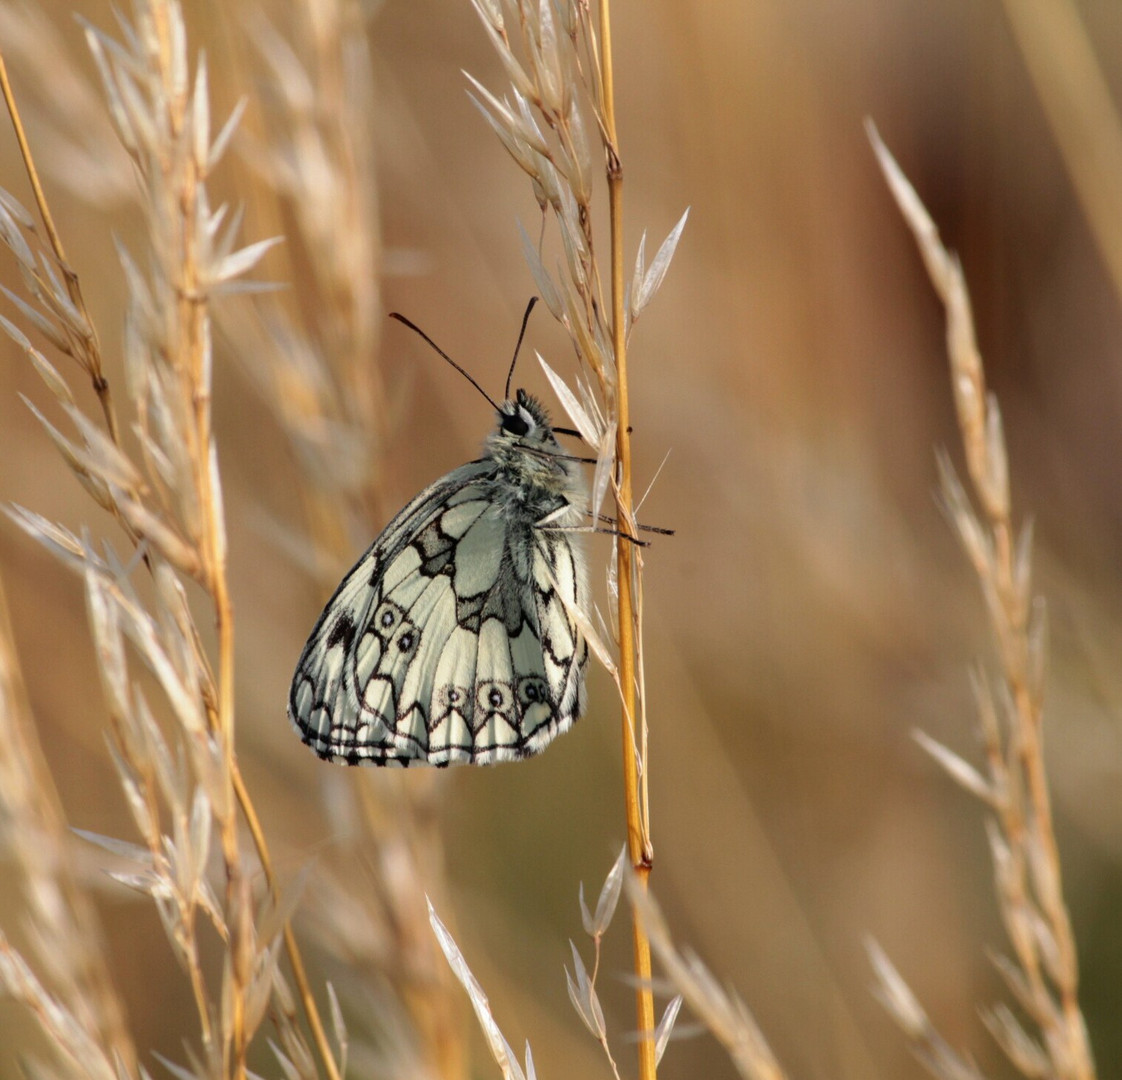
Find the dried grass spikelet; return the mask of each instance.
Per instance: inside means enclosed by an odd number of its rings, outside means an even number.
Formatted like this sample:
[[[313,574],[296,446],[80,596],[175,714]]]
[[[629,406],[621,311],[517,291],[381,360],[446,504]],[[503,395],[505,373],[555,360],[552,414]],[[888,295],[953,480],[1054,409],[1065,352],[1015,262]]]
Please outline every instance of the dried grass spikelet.
[[[22,680],[6,600],[0,586],[0,841],[23,892],[23,931],[37,965],[47,982],[43,984],[5,941],[10,961],[3,967],[5,989],[61,1029],[55,1034],[70,1045],[91,1049],[91,1060],[100,1058],[104,1068],[118,1058],[128,1072],[135,1070],[136,1052],[126,1026],[124,1009],[111,978],[102,931],[91,897],[73,867],[74,857],[59,796],[43,755]]]
[[[256,819],[238,773],[233,740],[233,625],[228,593],[224,507],[211,423],[212,358],[210,303],[219,294],[232,292],[274,241],[236,247],[240,216],[209,205],[206,181],[233,137],[238,110],[212,139],[205,63],[191,74],[182,11],[173,0],[136,0],[131,21],[121,19],[118,39],[86,27],[117,136],[134,164],[147,231],[147,249],[139,257],[120,251],[128,298],[124,354],[126,384],[135,416],[128,449],[120,435],[94,332],[38,184],[32,183],[50,241],[40,241],[31,216],[8,195],[0,203],[0,238],[14,254],[23,278],[24,296],[10,296],[22,320],[83,370],[100,398],[101,423],[84,413],[63,376],[10,320],[3,325],[32,361],[73,432],[65,434],[38,409],[34,410],[69,467],[97,504],[120,520],[135,551],[127,566],[111,547],[17,508],[9,513],[19,525],[82,574],[102,686],[110,717],[111,756],[142,843],[91,836],[117,860],[116,879],[148,897],[161,917],[171,949],[191,984],[201,1042],[186,1071],[197,1076],[244,1076],[247,1051],[273,994],[279,945],[285,926],[258,913],[239,835],[239,802],[253,828]],[[10,952],[5,971],[42,1005],[36,1013],[63,1053],[76,1056],[58,1032],[61,1021]],[[216,657],[207,652],[186,595],[191,582],[202,588],[217,625]],[[223,959],[217,974],[203,969],[203,937],[217,939]],[[300,1046],[303,1037],[292,1027],[285,1046]],[[139,589],[131,579],[141,571],[149,580]],[[267,875],[269,857],[255,832]]]
[[[938,460],[945,510],[979,579],[998,658],[999,679],[992,681],[981,671],[973,680],[986,766],[981,771],[922,733],[918,740],[958,784],[985,802],[995,816],[987,823],[999,907],[1012,949],[1012,958],[997,958],[997,968],[1034,1030],[1031,1034],[1006,1006],[1000,1004],[986,1014],[987,1026],[1011,1062],[1024,1076],[1052,1076],[1066,1080],[1091,1080],[1096,1075],[1093,1057],[1078,998],[1078,967],[1074,935],[1064,896],[1042,745],[1047,633],[1043,601],[1031,591],[1032,528],[1015,529],[1012,518],[1008,462],[999,407],[987,386],[974,331],[968,292],[959,261],[945,249],[928,213],[870,123],[869,136],[896,203],[915,237],[930,277],[945,306],[951,379],[972,490],[968,494],[945,453]],[[972,1063],[956,1054],[941,1040],[882,952],[872,951],[882,999],[910,1039],[917,1054],[937,1076],[961,1080],[978,1076]]]
[[[675,945],[669,928],[655,900],[630,877],[625,882],[631,899],[638,909],[649,934],[652,947],[673,988],[726,1050],[741,1076],[748,1080],[784,1080],[786,1074],[775,1057],[751,1013],[738,995],[721,987],[702,960],[689,950],[682,951]],[[673,1020],[668,1009],[667,1015],[670,1019],[664,1038],[669,1038]]]
[[[273,19],[255,10],[246,19],[248,34],[264,67],[264,92],[258,97],[267,140],[248,140],[245,152],[258,184],[257,204],[272,209],[288,234],[284,250],[291,279],[299,282],[302,302],[295,305],[286,294],[259,297],[222,323],[237,347],[234,352],[276,416],[300,463],[304,479],[301,489],[312,533],[311,555],[324,588],[331,587],[357,547],[366,546],[372,519],[385,512],[382,467],[385,438],[396,422],[378,362],[381,310],[380,274],[383,259],[370,116],[379,108],[361,7],[348,1],[289,10]]]

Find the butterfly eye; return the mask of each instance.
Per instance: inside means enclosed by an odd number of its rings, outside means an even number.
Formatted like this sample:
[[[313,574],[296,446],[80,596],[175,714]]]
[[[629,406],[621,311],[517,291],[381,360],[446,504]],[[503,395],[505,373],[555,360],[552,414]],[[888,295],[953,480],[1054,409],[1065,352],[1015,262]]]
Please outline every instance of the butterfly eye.
[[[501,421],[501,426],[503,430],[517,436],[524,436],[530,431],[530,425],[520,411],[510,415],[504,414]]]

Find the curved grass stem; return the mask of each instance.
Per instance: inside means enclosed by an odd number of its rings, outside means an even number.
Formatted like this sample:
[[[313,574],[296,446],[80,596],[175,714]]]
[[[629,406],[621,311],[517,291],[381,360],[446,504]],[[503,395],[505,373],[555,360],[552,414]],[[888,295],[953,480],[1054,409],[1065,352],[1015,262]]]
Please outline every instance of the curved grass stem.
[[[313,996],[300,950],[290,920],[286,920],[283,929],[285,947],[306,1017],[329,1080],[341,1080],[341,1075],[327,1037],[326,1031]],[[232,772],[234,791],[253,840],[268,887],[275,893],[277,888],[277,881],[265,836],[249,792],[235,759]]]
[[[56,260],[63,275],[70,300],[81,314],[89,331],[82,359],[99,400],[108,431],[114,443],[120,445],[118,424],[108,382],[101,369],[100,352],[92,320],[89,315],[76,273],[67,260],[61,237],[56,228],[38,173],[10,82],[2,53],[0,53],[0,87],[38,210]]]

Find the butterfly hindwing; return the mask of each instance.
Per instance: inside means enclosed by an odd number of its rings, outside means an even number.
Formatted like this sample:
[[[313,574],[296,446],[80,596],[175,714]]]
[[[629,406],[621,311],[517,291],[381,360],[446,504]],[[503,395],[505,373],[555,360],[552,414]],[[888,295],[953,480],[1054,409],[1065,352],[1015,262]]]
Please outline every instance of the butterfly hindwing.
[[[538,627],[538,658],[552,708],[551,724],[531,734],[532,752],[543,747],[557,734],[566,731],[583,712],[586,704],[584,678],[588,657],[587,643],[573,619],[573,612],[582,610],[585,570],[569,534],[543,529],[535,538],[532,563],[533,591]],[[533,695],[533,683],[527,682],[524,690]]]

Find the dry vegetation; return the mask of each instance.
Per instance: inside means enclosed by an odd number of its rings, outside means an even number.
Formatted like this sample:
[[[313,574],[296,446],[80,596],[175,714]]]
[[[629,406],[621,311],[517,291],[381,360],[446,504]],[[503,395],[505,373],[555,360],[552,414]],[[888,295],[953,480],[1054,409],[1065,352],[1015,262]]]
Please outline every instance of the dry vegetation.
[[[841,26],[832,7],[626,5],[604,9],[571,2],[225,4],[138,0],[119,17],[99,3],[47,6],[0,0],[0,51],[21,116],[0,146],[3,350],[0,359],[0,748],[0,1076],[443,1077],[624,1076],[812,1076],[915,1076],[921,1064],[943,1080],[1005,1075],[1086,1080],[1118,1071],[1122,838],[1118,551],[1118,378],[1118,123],[1097,57],[1122,56],[1122,25],[1057,1],[982,13],[966,2],[922,23],[910,6],[869,0]],[[554,317],[535,320],[518,378],[557,400],[586,442],[594,508],[677,528],[648,551],[598,536],[591,715],[540,759],[514,766],[405,775],[327,767],[300,748],[283,715],[290,669],[316,610],[348,563],[412,491],[468,457],[492,420],[466,387],[384,319],[404,309],[490,388],[500,384],[520,308],[534,290]],[[943,332],[887,192],[895,196],[947,315]],[[891,154],[861,137],[864,114],[875,115]]]

